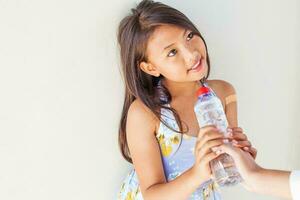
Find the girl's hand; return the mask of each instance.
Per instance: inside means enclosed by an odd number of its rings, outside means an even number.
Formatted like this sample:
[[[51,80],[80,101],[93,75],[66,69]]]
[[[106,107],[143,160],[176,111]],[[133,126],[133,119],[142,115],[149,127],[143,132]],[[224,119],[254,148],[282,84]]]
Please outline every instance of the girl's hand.
[[[254,147],[253,149],[251,142],[248,139],[246,135],[243,133],[243,129],[239,127],[234,127],[226,129],[230,132],[229,134],[229,138],[233,145],[240,148],[245,151],[249,152],[254,159],[255,159],[257,155],[257,151]]]
[[[198,184],[200,184],[210,179],[212,174],[209,164],[209,162],[219,156],[219,155],[215,153],[220,145],[224,144],[224,141],[225,137],[223,133],[219,132],[217,128],[214,126],[207,126],[200,129],[195,147],[194,153],[195,157],[195,162],[192,168],[191,169],[194,177]]]

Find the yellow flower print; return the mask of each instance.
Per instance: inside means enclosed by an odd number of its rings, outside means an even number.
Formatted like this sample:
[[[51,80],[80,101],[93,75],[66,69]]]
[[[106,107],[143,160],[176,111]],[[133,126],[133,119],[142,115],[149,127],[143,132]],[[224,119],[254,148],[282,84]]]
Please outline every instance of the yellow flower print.
[[[178,144],[179,142],[179,137],[177,135],[171,138],[171,142],[174,144]]]
[[[213,190],[216,191],[220,189],[220,187],[217,182],[214,181],[212,184]]]
[[[164,143],[164,135],[162,134],[160,134],[158,138],[158,140],[160,144],[163,143]]]
[[[208,199],[212,192],[213,191],[217,189],[218,187],[218,185],[214,182],[210,183],[205,189],[204,187],[202,191],[203,193],[204,200]]]
[[[163,134],[161,134],[158,139],[161,149],[163,156],[169,156],[171,154],[172,150],[172,146],[167,144],[166,143],[165,138]]]
[[[172,146],[171,145],[167,145],[164,143],[162,143],[161,146],[163,156],[169,156],[171,154],[172,150]]]
[[[134,200],[134,196],[133,196],[132,192],[128,192],[126,196],[125,200]]]

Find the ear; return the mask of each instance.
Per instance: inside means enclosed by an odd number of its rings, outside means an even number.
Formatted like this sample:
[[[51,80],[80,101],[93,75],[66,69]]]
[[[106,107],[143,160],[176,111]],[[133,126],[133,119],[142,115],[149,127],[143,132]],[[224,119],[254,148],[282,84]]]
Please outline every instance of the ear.
[[[144,62],[141,62],[139,66],[141,70],[148,74],[153,76],[158,77],[160,76],[160,73],[157,68],[150,63],[147,63],[143,61]]]

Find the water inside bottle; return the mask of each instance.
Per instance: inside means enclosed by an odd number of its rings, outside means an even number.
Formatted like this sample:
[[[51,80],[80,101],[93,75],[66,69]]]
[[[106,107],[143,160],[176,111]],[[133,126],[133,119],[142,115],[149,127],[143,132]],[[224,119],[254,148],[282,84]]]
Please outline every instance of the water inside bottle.
[[[214,177],[216,183],[220,186],[232,186],[242,182],[242,179],[236,167],[232,158],[232,157],[227,154],[223,154],[214,160],[210,162],[210,166],[212,170]]]

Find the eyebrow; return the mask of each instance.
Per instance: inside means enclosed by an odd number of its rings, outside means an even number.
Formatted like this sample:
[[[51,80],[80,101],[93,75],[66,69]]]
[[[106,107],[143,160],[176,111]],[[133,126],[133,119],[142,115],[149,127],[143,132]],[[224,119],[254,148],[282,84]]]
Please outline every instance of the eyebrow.
[[[163,51],[164,51],[168,48],[174,44],[174,43],[171,44],[165,47]],[[185,29],[185,30],[182,37],[184,37],[188,29]]]

